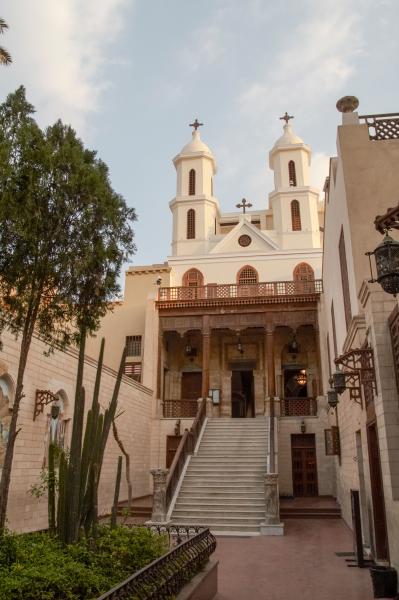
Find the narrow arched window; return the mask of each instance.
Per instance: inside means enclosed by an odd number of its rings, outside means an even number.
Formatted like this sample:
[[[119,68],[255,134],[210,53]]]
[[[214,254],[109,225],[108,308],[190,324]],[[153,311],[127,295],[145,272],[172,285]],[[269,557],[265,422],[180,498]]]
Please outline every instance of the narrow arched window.
[[[295,162],[291,159],[288,164],[289,178],[289,186],[292,187],[296,187],[297,185],[296,172]]]
[[[238,285],[249,285],[258,283],[258,274],[256,270],[252,267],[246,264],[239,272],[237,277],[237,281]]]
[[[189,172],[189,195],[195,195],[196,191],[196,173],[194,169],[191,169]]]
[[[315,289],[314,276],[315,278],[313,269],[308,263],[303,262],[298,264],[295,268],[293,272],[293,279],[295,283],[296,281],[295,287],[296,291],[300,293],[314,293]]]
[[[299,203],[296,199],[291,202],[291,210],[292,226],[292,230],[295,231],[300,231],[301,229],[301,224],[300,207]]]
[[[194,268],[189,270],[183,275],[183,286],[188,287],[196,287],[203,286],[203,281],[204,281],[202,273],[197,269]]]
[[[195,239],[195,210],[193,209],[189,209],[187,213],[187,239]]]

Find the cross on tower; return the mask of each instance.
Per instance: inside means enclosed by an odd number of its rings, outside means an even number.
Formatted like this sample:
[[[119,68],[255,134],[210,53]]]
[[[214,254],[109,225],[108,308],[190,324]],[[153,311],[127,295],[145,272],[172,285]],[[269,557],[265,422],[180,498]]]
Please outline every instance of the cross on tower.
[[[241,202],[235,206],[238,208],[242,208],[244,215],[246,212],[246,208],[251,208],[252,206],[252,204],[245,199],[244,197]]]
[[[189,125],[189,126],[194,128],[195,130],[195,131],[201,126],[203,126],[203,123],[200,123],[197,118],[196,118],[194,122],[190,124]]]
[[[283,120],[287,123],[285,124],[288,124],[289,120],[294,118],[294,116],[290,116],[286,111],[285,114],[283,116],[278,119]]]

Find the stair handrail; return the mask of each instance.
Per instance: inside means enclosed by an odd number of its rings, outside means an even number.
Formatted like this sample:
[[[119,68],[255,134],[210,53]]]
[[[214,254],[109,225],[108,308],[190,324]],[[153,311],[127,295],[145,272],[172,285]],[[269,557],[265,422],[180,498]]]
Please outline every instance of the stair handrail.
[[[199,404],[196,416],[190,430],[186,429],[179,444],[168,474],[166,485],[166,507],[168,510],[172,500],[182,473],[188,456],[193,453],[203,425],[206,415],[206,399],[202,399],[201,403]]]

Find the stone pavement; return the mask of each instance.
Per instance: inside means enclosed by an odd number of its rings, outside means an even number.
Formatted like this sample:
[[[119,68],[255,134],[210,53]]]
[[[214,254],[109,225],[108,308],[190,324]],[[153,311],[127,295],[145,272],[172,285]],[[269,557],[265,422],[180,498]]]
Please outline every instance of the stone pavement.
[[[218,546],[214,556],[219,559],[219,592],[214,600],[373,600],[371,579],[368,569],[348,568],[344,557],[337,557],[335,552],[352,552],[352,539],[350,531],[342,520],[316,519],[292,519],[285,522],[285,537],[256,537],[248,538],[218,537]]]

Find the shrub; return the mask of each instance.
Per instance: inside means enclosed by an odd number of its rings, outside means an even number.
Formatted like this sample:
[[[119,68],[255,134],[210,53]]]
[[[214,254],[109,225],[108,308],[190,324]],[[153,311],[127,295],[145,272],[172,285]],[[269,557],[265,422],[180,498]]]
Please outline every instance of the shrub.
[[[120,527],[111,530],[107,527],[99,527],[98,537],[94,546],[93,541],[84,539],[72,546],[63,546],[55,539],[44,533],[16,535],[5,534],[0,540],[0,598],[10,600],[77,600],[94,599],[136,571],[163,554],[167,549],[165,539],[143,528],[131,529]]]

